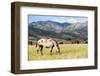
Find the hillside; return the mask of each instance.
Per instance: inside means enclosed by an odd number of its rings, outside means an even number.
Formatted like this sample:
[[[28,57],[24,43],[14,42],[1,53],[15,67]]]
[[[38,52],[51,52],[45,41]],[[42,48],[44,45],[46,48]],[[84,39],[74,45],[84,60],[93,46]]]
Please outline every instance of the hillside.
[[[87,39],[87,33],[88,29],[87,31],[88,27],[88,22],[80,23],[69,23],[65,22],[67,23],[63,23],[52,21],[36,21],[38,22],[33,22],[28,25],[28,31],[29,39],[32,40],[37,40],[37,39],[45,37],[47,38],[51,37],[49,38],[53,38],[61,40],[72,40],[77,39],[82,40]]]

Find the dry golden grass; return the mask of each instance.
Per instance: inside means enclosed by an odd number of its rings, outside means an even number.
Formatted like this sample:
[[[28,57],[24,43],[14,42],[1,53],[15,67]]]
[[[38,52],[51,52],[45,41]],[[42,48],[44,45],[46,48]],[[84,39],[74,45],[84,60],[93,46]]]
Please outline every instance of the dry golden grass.
[[[87,44],[60,44],[61,55],[57,55],[56,52],[55,48],[53,49],[53,53],[51,57],[50,52],[50,48],[44,48],[43,51],[44,55],[39,54],[41,53],[37,54],[37,53],[36,49],[34,45],[33,46],[29,45],[28,50],[28,60],[48,60],[61,59],[73,59],[86,58],[88,57],[88,48]]]

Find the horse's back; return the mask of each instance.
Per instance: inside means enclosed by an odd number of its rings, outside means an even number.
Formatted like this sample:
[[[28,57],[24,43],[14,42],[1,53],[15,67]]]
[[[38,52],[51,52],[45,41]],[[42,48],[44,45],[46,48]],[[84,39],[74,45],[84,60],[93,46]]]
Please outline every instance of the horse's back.
[[[44,38],[40,39],[39,38],[38,43],[39,45],[43,45],[45,47],[52,47],[53,46],[53,42],[52,39],[42,39]]]

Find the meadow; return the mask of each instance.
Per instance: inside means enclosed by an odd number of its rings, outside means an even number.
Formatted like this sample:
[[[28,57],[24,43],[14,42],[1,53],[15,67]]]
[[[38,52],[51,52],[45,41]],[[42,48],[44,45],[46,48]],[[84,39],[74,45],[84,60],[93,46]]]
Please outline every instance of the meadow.
[[[61,44],[59,45],[60,47],[61,54],[59,55],[56,54],[56,51],[54,47],[52,55],[50,55],[50,48],[43,48],[43,55],[42,55],[39,53],[38,55],[35,47],[35,45],[29,45],[28,48],[28,59],[29,61],[34,60],[49,60],[62,59],[74,59],[87,58],[88,56],[88,44]]]

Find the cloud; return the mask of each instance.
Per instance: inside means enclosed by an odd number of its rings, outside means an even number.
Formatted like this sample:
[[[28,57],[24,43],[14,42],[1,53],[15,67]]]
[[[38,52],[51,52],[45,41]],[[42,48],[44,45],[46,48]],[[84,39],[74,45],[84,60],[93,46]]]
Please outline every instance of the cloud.
[[[68,20],[67,18],[67,22],[72,23],[77,23],[79,21],[77,19],[73,18],[69,18]]]

